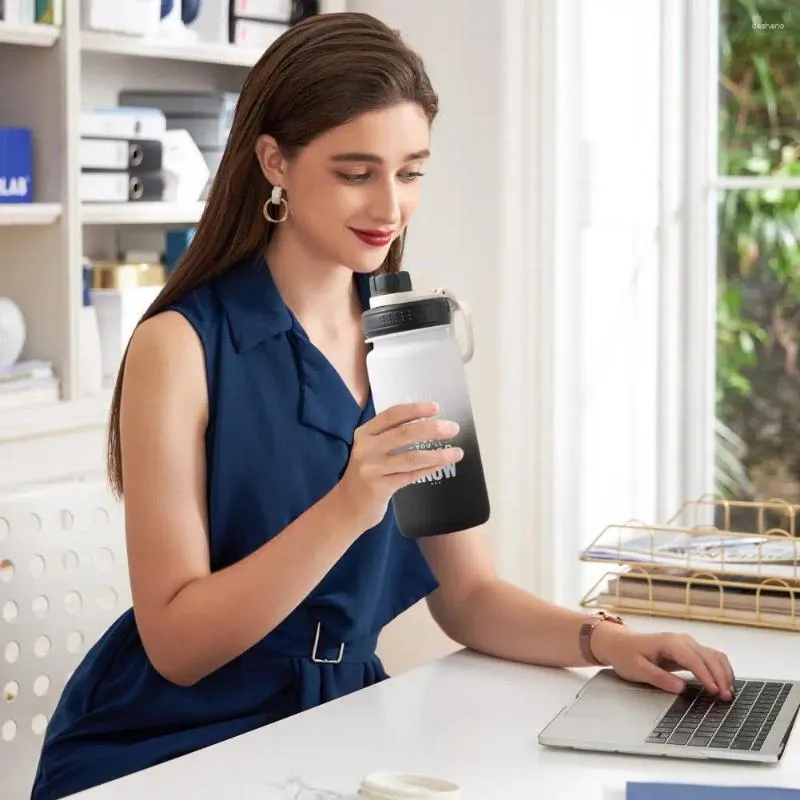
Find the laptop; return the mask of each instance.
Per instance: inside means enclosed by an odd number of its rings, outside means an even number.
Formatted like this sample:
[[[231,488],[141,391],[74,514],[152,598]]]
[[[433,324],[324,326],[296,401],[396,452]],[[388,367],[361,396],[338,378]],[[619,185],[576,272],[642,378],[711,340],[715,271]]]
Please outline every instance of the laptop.
[[[539,744],[548,747],[682,758],[731,760],[743,762],[777,763],[782,755],[800,708],[800,681],[747,679],[736,680],[733,701],[724,702],[707,693],[696,679],[687,680],[685,691],[677,696],[655,688],[625,681],[609,669],[602,669],[586,682],[579,692],[548,724],[538,736]]]

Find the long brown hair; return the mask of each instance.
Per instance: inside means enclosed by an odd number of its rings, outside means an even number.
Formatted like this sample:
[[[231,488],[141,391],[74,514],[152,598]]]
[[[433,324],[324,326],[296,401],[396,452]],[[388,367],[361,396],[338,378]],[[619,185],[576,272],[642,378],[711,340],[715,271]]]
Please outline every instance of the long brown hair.
[[[419,56],[405,45],[397,33],[372,16],[355,12],[312,16],[292,27],[270,46],[250,72],[241,91],[227,145],[192,243],[141,321],[163,311],[189,291],[265,248],[274,226],[266,221],[261,211],[273,188],[262,174],[255,153],[256,139],[263,134],[274,136],[283,154],[290,159],[317,137],[367,111],[378,110],[402,101],[418,102],[432,123],[438,111],[438,100]],[[111,487],[118,497],[123,493],[120,430],[120,408],[127,348],[119,369],[110,411],[107,453],[107,469]],[[404,237],[394,241],[379,272],[394,272],[400,268]]]

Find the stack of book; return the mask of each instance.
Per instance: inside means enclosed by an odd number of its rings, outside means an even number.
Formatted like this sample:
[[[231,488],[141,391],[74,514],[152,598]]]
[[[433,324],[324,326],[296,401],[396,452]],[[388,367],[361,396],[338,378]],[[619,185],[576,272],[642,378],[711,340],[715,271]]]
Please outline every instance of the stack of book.
[[[5,22],[12,25],[26,26],[36,24],[47,24],[61,26],[63,19],[63,0],[0,0],[0,22]]]
[[[800,539],[793,535],[795,506],[782,505],[791,509],[791,524],[752,532],[724,530],[706,525],[687,527],[671,524],[650,526],[639,522],[608,526],[581,554],[582,561],[613,563],[617,568],[606,574],[581,601],[581,605],[655,616],[676,617],[796,630],[800,630]]]
[[[0,411],[44,405],[57,402],[59,398],[59,382],[54,373],[52,363],[40,360],[17,361],[10,367],[0,368]]]

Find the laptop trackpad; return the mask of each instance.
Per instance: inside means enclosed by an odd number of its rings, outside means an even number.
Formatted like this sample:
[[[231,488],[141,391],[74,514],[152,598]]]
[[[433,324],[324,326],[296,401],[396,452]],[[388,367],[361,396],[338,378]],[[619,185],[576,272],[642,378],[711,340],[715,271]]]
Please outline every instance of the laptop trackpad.
[[[647,688],[640,688],[634,685],[611,687],[607,685],[589,688],[566,713],[565,717],[573,721],[580,719],[585,720],[603,719],[607,722],[624,722],[651,727],[674,701],[674,696]]]

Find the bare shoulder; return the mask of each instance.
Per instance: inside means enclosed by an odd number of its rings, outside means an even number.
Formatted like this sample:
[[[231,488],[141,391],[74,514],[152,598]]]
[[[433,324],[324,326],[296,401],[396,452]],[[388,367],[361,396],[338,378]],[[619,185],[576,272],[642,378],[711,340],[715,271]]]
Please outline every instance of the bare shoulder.
[[[135,331],[131,339],[126,360],[123,384],[123,407],[127,399],[141,399],[151,406],[172,405],[180,404],[186,413],[207,408],[207,394],[203,348],[197,333],[185,317],[177,311],[170,310],[158,314],[142,322]]]
[[[198,356],[202,358],[202,348],[199,338],[190,323],[180,312],[168,310],[151,317],[138,325],[131,339],[128,358],[146,363],[155,357],[162,359],[172,359],[179,361]]]

